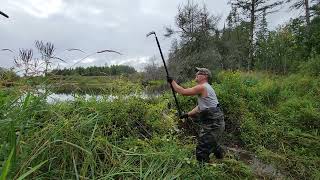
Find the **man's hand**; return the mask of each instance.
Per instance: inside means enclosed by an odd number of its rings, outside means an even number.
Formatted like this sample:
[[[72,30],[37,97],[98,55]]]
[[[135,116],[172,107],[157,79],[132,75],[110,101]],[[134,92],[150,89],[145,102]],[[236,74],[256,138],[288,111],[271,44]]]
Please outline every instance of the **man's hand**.
[[[169,76],[167,76],[167,82],[171,84],[173,80],[173,78]]]
[[[183,119],[190,117],[188,115],[188,114],[189,113],[185,113],[183,114],[178,118]]]

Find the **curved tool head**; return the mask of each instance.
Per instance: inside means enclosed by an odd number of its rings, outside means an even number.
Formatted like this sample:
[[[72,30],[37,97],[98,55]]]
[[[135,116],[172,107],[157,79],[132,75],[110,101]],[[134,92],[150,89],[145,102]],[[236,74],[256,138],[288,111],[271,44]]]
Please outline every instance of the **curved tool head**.
[[[70,48],[65,50],[70,51],[79,51],[83,53],[86,53],[80,49],[74,48]]]
[[[1,49],[1,51],[9,51],[13,53],[13,52],[15,52],[10,49],[6,49],[8,48],[4,49]]]
[[[99,53],[111,52],[116,53],[120,55],[123,55],[121,53],[113,50],[105,49],[107,50],[104,50],[96,52],[96,53],[101,54]]]
[[[153,34],[155,35],[157,34],[153,31],[149,32],[146,36],[147,37]]]

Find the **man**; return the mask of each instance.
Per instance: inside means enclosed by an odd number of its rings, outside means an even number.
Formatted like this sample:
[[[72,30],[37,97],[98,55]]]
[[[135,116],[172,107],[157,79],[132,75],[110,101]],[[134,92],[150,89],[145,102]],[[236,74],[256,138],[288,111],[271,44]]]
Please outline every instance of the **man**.
[[[199,114],[200,124],[200,129],[196,151],[196,157],[199,162],[204,162],[208,163],[210,159],[209,155],[213,152],[217,159],[223,159],[223,151],[219,144],[219,140],[223,131],[225,127],[224,116],[222,110],[220,109],[218,100],[214,90],[208,82],[211,77],[211,73],[208,69],[204,68],[196,68],[197,71],[195,79],[197,83],[197,85],[191,88],[184,88],[178,85],[171,77],[167,77],[168,82],[171,83],[175,91],[180,94],[187,96],[193,96],[197,95],[198,105],[194,109],[189,112],[184,114],[180,117],[181,119],[190,117],[194,117]]]

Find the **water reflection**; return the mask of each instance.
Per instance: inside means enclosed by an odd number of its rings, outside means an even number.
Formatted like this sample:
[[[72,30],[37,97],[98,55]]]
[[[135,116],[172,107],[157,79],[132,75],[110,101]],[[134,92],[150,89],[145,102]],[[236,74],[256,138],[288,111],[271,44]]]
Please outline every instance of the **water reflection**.
[[[48,95],[46,101],[51,104],[59,102],[72,101],[73,101],[78,97],[80,97],[87,101],[90,99],[94,99],[93,98],[98,101],[103,99],[103,96],[99,95],[91,95],[87,94],[83,95],[67,94],[58,94],[55,93]],[[112,95],[110,95],[110,101],[112,101]],[[109,98],[108,99],[109,101]]]
[[[76,94],[70,94],[60,93],[62,94],[54,93],[48,95],[46,101],[51,104],[60,102],[71,101],[75,101],[76,98],[81,98],[86,101],[91,100],[100,101],[104,100],[105,101],[109,101],[111,102],[121,97],[122,98],[126,99],[132,97],[136,97],[144,99],[148,99],[157,97],[161,94],[148,94],[144,92],[143,92],[139,94],[135,93],[127,95],[123,95],[117,96],[119,95],[111,95],[113,94],[107,95],[92,95],[86,94],[82,95]]]
[[[91,93],[67,92],[58,92],[50,90],[45,90],[44,88],[40,87],[39,87],[33,91],[32,92],[33,95],[38,96],[45,96],[47,102],[50,104],[61,102],[75,101],[76,99],[80,99],[86,101],[92,100],[97,101],[109,101],[111,102],[119,98],[126,99],[131,97],[135,97],[143,99],[150,99],[159,97],[165,91],[166,87],[162,86],[159,88],[145,88],[142,92],[137,91],[126,95],[112,94],[105,94],[101,93],[99,94],[95,93]],[[20,101],[22,102],[26,99],[27,93],[20,97]]]

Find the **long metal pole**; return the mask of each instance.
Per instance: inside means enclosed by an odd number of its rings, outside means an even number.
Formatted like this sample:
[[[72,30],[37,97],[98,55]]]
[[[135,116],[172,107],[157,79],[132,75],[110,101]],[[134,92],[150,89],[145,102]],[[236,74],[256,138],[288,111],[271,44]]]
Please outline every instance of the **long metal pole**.
[[[3,17],[9,18],[9,16],[3,12],[0,11],[0,15],[5,16]]]
[[[155,32],[153,31],[149,33],[148,32],[147,37],[151,35],[152,34],[156,35],[155,36],[156,41],[159,49],[162,60],[166,71],[167,76],[169,77],[169,73],[164,59],[162,51],[160,45],[159,41]],[[182,115],[180,107],[176,96],[175,92],[171,83],[170,84],[170,85],[172,92],[177,108],[179,116],[180,117]]]

